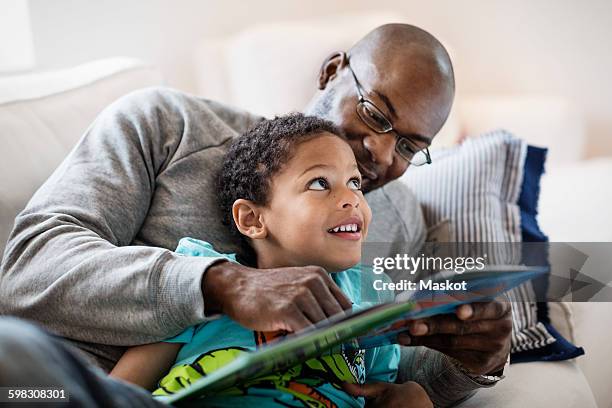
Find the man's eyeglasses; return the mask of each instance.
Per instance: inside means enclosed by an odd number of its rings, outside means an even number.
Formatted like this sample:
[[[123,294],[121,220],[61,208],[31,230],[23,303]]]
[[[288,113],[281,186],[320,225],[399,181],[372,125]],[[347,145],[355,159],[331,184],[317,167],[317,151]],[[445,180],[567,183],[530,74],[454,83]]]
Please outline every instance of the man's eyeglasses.
[[[419,166],[426,164],[431,164],[431,157],[427,147],[420,149],[407,137],[398,135],[394,130],[392,123],[378,107],[371,101],[364,97],[363,87],[362,87],[349,63],[347,65],[355,81],[359,98],[356,111],[361,120],[372,130],[379,134],[388,133],[392,131],[396,134],[396,142],[395,149],[398,154],[412,165]]]

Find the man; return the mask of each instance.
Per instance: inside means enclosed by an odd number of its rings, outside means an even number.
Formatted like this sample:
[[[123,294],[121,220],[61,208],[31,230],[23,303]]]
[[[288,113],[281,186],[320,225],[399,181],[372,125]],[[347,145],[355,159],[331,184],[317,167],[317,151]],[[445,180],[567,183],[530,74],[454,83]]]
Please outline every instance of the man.
[[[322,268],[282,268],[262,271],[212,258],[183,258],[171,252],[180,236],[194,236],[213,243],[221,252],[233,252],[232,239],[215,205],[214,174],[231,139],[261,118],[211,102],[168,90],[149,90],[125,96],[100,115],[71,154],[40,189],[17,219],[3,258],[0,311],[36,321],[53,332],[65,337],[94,358],[96,363],[109,371],[126,346],[158,341],[222,312],[253,330],[297,330],[318,321],[313,310],[322,309],[327,317],[350,306]],[[454,77],[448,54],[435,38],[414,26],[394,24],[380,27],[359,41],[348,53],[335,53],[326,59],[319,74],[318,90],[305,111],[333,121],[345,131],[360,167],[376,219],[374,226],[392,203],[380,188],[402,174],[417,155],[429,157],[427,148],[447,118],[454,95]],[[402,378],[420,381],[437,405],[449,405],[470,395],[478,387],[494,384],[509,355],[510,308],[502,302],[462,306],[455,315],[414,322],[409,332],[398,339],[405,345],[431,347],[404,348]],[[355,391],[376,399],[381,385],[366,385]]]

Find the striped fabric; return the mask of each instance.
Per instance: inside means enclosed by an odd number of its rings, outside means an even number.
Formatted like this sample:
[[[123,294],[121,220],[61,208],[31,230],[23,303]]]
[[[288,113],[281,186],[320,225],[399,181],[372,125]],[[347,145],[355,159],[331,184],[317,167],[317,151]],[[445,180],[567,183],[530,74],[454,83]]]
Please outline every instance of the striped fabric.
[[[525,142],[502,130],[498,130],[467,140],[460,146],[432,152],[433,165],[418,167],[411,166],[402,179],[415,193],[421,204],[427,226],[433,226],[444,220],[449,220],[451,225],[450,242],[476,242],[485,244],[489,264],[506,264],[521,263],[520,245],[500,245],[494,243],[517,243],[521,242],[520,210],[517,204],[522,183],[523,169],[527,147]],[[509,293],[513,315],[512,352],[536,349],[556,341],[542,323],[538,322],[536,304],[532,286],[528,283]]]

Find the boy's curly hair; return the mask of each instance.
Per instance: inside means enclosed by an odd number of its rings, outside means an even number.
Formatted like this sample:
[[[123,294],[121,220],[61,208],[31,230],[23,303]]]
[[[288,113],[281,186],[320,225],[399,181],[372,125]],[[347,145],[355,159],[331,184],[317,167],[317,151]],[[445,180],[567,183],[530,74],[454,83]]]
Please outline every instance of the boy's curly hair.
[[[223,216],[223,224],[229,226],[233,233],[237,234],[247,243],[246,239],[239,233],[232,216],[232,205],[238,198],[247,199],[259,205],[264,205],[268,203],[271,180],[291,158],[297,145],[323,132],[328,132],[339,136],[343,134],[332,122],[312,116],[306,116],[300,113],[294,113],[268,120],[264,120],[233,141],[224,158],[217,180],[218,200]]]

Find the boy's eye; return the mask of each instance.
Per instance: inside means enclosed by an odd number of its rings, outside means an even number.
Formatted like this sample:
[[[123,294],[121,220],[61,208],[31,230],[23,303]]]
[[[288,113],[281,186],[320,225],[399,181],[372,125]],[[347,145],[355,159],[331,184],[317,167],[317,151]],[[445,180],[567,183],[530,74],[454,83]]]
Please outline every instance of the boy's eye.
[[[357,178],[352,178],[354,179],[349,180],[348,184],[347,184],[349,188],[356,190],[361,190],[361,180]]]
[[[326,179],[320,177],[315,179],[311,181],[308,187],[311,190],[317,190],[319,191],[324,190],[330,188]]]

